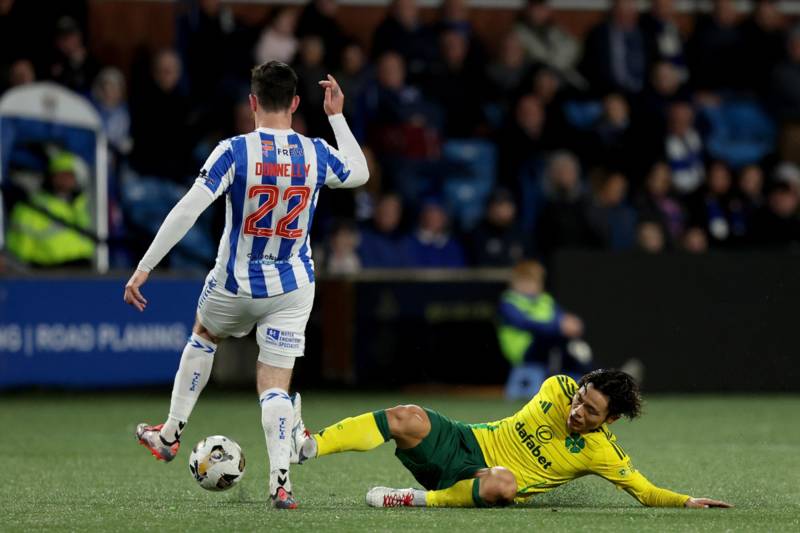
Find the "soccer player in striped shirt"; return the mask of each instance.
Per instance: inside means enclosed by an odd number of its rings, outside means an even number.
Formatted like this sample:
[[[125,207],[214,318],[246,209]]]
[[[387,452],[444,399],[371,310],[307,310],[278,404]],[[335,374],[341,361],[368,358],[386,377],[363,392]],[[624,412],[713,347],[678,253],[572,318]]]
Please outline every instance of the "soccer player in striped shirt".
[[[506,505],[550,490],[584,475],[594,474],[611,481],[646,506],[703,508],[731,506],[727,503],[705,498],[695,498],[655,486],[637,470],[608,427],[622,416],[634,418],[641,412],[638,386],[629,375],[617,370],[596,370],[584,375],[577,383],[565,374],[548,378],[534,397],[515,414],[495,422],[468,425],[450,419],[434,411],[413,405],[399,406],[342,420],[313,435],[294,435],[293,461],[301,463],[310,458],[346,451],[367,451],[393,438],[397,446],[395,454],[425,490],[376,487],[367,492],[367,503],[374,507],[423,506],[434,507],[481,507]]]
[[[289,477],[290,443],[292,431],[303,431],[301,418],[294,415],[300,407],[300,396],[288,394],[295,358],[304,355],[305,330],[314,298],[314,271],[309,234],[320,190],[324,186],[350,188],[362,185],[369,179],[366,159],[342,115],[344,96],[332,75],[320,83],[325,89],[324,108],[334,132],[338,150],[319,139],[302,136],[291,129],[292,116],[299,104],[296,73],[284,63],[271,61],[252,69],[250,104],[257,126],[253,132],[222,141],[208,158],[193,186],[170,212],[125,288],[124,301],[143,312],[147,302],[140,290],[154,268],[191,227],[202,212],[215,200],[224,195],[226,204],[226,222],[214,268],[209,273],[198,302],[195,326],[181,357],[172,393],[169,415],[165,423],[154,426],[139,424],[135,436],[160,460],[169,461],[176,457],[183,429],[200,394],[209,379],[218,342],[225,337],[247,335],[256,325],[259,354],[257,365],[257,385],[270,464],[270,495],[275,508],[297,508]]]

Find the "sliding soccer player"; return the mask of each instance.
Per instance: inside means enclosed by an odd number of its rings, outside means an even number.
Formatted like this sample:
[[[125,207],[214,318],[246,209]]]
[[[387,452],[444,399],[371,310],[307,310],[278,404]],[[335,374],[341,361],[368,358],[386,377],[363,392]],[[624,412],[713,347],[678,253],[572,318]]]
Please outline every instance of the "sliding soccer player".
[[[306,326],[314,299],[314,273],[309,234],[321,186],[351,188],[364,184],[369,179],[366,159],[342,114],[344,97],[333,76],[319,83],[325,88],[324,108],[334,132],[338,151],[321,139],[309,138],[292,131],[292,116],[299,104],[296,74],[288,65],[273,60],[252,69],[250,104],[255,119],[256,131],[222,141],[209,157],[193,186],[171,211],[126,286],[123,300],[143,312],[148,302],[139,291],[149,275],[210,204],[224,194],[226,198],[226,223],[215,265],[208,276],[197,306],[197,317],[192,334],[185,346],[176,376],[167,421],[160,425],[139,424],[135,436],[160,460],[171,461],[178,451],[181,433],[211,373],[214,355],[221,338],[246,336],[256,325],[259,354],[257,365],[257,386],[270,465],[269,490],[275,508],[297,508],[288,474],[292,433],[295,423],[294,409],[299,409],[300,396],[287,394],[296,358],[304,354]]]
[[[564,375],[548,378],[537,393],[518,413],[496,422],[468,425],[450,419],[434,411],[413,405],[400,406],[341,420],[316,434],[294,435],[295,449],[292,460],[301,463],[309,459],[346,451],[368,451],[393,438],[397,447],[395,455],[426,490],[374,487],[366,494],[367,503],[374,507],[481,507],[506,505],[552,489],[586,474],[599,475],[623,489],[644,505],[659,507],[730,507],[728,503],[704,498],[696,498],[654,486],[634,466],[608,426],[623,416],[633,419],[640,414],[641,400],[637,384],[629,375],[617,370],[597,370],[584,375],[578,383]]]

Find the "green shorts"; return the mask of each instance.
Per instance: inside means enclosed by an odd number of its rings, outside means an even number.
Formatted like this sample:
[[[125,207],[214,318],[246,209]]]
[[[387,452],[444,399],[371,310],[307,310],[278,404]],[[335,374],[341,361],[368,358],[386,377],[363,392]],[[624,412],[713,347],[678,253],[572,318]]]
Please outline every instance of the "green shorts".
[[[414,448],[396,450],[395,455],[426,490],[434,490],[447,488],[459,481],[473,477],[477,471],[486,467],[482,451],[470,427],[463,423],[452,420],[432,410],[426,409],[431,425],[430,433]]]

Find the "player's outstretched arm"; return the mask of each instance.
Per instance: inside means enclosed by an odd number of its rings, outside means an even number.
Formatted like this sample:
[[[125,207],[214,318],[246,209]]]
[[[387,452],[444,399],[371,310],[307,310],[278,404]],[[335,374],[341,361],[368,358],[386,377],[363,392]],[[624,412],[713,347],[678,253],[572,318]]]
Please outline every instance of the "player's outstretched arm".
[[[338,150],[330,148],[330,157],[328,167],[328,178],[325,182],[327,186],[335,188],[353,188],[362,185],[369,180],[369,171],[366,158],[358,142],[351,131],[343,115],[344,96],[337,82],[333,76],[327,74],[327,79],[318,82],[325,90],[323,105],[334,133]]]
[[[202,189],[200,185],[195,184],[175,206],[167,216],[147,251],[125,287],[123,300],[141,312],[146,308],[147,301],[139,290],[149,277],[149,273],[183,237],[193,225],[201,213],[212,203],[214,196],[207,191]]]
[[[685,502],[684,507],[689,508],[730,508],[734,506],[723,501],[715,500],[707,498],[696,498],[692,497]]]

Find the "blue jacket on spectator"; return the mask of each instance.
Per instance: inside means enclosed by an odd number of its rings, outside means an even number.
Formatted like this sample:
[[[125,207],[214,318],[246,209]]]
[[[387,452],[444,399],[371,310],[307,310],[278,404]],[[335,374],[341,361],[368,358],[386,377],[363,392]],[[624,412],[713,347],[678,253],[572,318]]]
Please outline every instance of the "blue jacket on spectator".
[[[409,246],[409,239],[401,234],[397,233],[388,234],[380,232],[373,228],[367,228],[361,231],[360,242],[357,251],[363,268],[401,268],[410,266],[411,260]]]
[[[448,267],[458,268],[466,266],[465,257],[461,246],[456,240],[449,236],[439,237],[420,230],[408,238],[407,243],[411,261],[409,266],[425,268]]]

